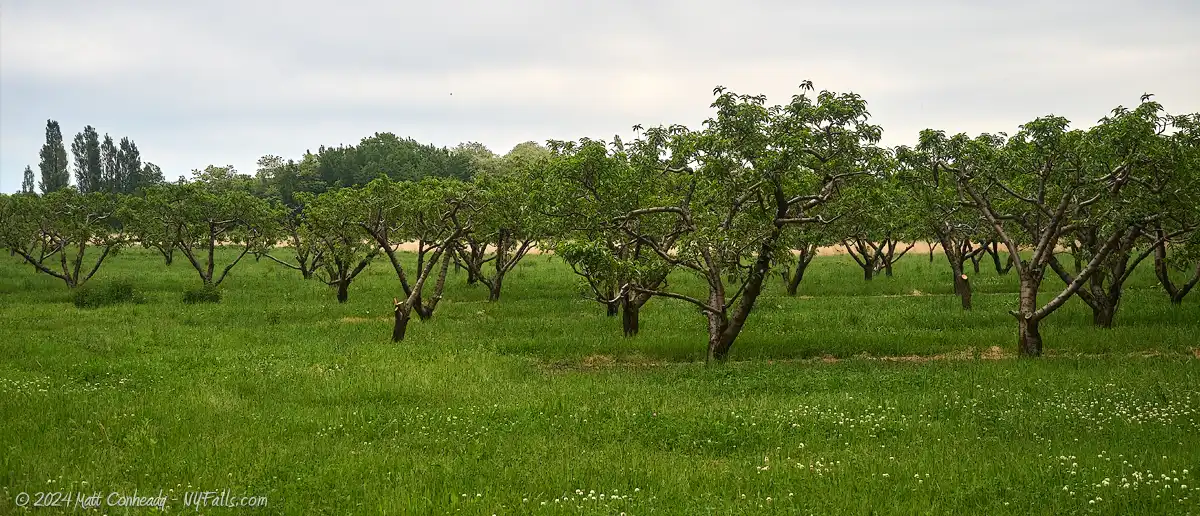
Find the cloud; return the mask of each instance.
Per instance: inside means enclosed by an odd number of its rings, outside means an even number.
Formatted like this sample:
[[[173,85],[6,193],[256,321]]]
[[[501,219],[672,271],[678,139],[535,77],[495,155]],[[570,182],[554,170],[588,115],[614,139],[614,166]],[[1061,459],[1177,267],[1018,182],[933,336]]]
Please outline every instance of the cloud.
[[[86,124],[136,141],[144,156],[173,177],[211,163],[232,164],[249,173],[258,157],[269,153],[293,157],[323,144],[353,143],[380,130],[442,145],[479,140],[501,153],[520,141],[628,135],[630,126],[678,123],[695,126],[708,116],[714,85],[785,101],[803,80],[812,79],[817,88],[857,92],[865,97],[889,144],[908,143],[926,126],[967,132],[1008,131],[1037,116],[1055,112],[1086,126],[1119,104],[1133,104],[1142,92],[1151,92],[1172,111],[1200,111],[1200,43],[1191,34],[1200,21],[1200,8],[1194,2],[1158,0],[1136,6],[1116,0],[1045,2],[970,3],[928,0],[905,2],[680,1],[553,2],[548,0],[409,2],[347,1],[339,3],[218,0],[194,3],[117,0],[102,3],[68,0],[6,3],[0,21],[0,191],[16,191],[25,164],[35,165],[47,117],[61,122],[67,141]]]

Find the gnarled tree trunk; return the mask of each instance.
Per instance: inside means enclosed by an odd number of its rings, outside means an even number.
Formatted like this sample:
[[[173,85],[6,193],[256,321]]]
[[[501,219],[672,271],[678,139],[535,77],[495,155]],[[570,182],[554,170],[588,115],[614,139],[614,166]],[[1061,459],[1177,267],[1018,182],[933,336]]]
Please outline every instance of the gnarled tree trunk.
[[[961,262],[957,267],[952,267],[954,276],[954,280],[955,293],[960,297],[963,310],[971,310],[972,306],[971,302],[972,298],[972,294],[968,276],[964,274]]]
[[[622,320],[623,332],[626,337],[636,336],[639,331],[639,327],[640,323],[639,318],[640,305],[632,300],[628,300],[623,307]]]
[[[443,253],[443,249],[447,244],[443,242],[433,254],[427,263],[422,263],[423,267],[417,271],[418,277],[409,294],[405,300],[394,299],[395,319],[393,334],[393,341],[398,342],[403,339],[412,312],[416,311],[422,320],[430,319],[441,296],[451,259]],[[436,266],[441,259],[441,266],[434,289],[435,291],[428,305],[422,306],[420,302],[420,294],[423,290],[426,282],[432,273],[432,269]]]
[[[489,301],[494,302],[500,299],[504,277],[509,272],[526,256],[533,244],[532,239],[520,240],[511,235],[508,230],[500,229],[496,235],[495,246],[495,254],[492,258],[484,259],[483,254],[487,246],[481,246],[472,240],[468,241],[469,251],[463,250],[462,246],[458,246],[460,255],[467,263],[469,277],[467,283],[480,282],[487,286],[489,293]],[[482,265],[488,261],[494,261],[495,270],[492,277],[486,277],[482,271]],[[515,246],[511,253],[509,247]]]
[[[1111,328],[1123,294],[1124,285],[1135,269],[1153,251],[1151,247],[1134,257],[1135,241],[1144,234],[1139,228],[1124,232],[1106,259],[1093,266],[1094,271],[1087,279],[1087,289],[1081,287],[1075,294],[1093,309],[1093,325],[1102,328]],[[1081,231],[1079,242],[1075,248],[1076,252],[1084,250],[1094,255],[1101,251],[1102,242],[1096,228],[1088,228]],[[1076,279],[1052,256],[1048,263],[1065,284],[1069,285]],[[1076,262],[1082,262],[1081,256],[1075,255]]]
[[[791,276],[788,280],[787,287],[787,294],[790,296],[796,296],[798,291],[798,287],[802,280],[807,266],[808,264],[802,261],[796,265],[796,269],[792,272]]]
[[[351,281],[348,279],[343,279],[336,282],[337,286],[337,299],[339,303],[343,303],[347,302],[348,298],[348,287]]]
[[[1033,277],[1035,273],[1031,269],[1021,280],[1019,298],[1019,310],[1015,315],[1018,322],[1018,348],[1020,356],[1033,357],[1041,356],[1043,347],[1039,327],[1040,320],[1035,315],[1037,308],[1037,293],[1040,278]]]
[[[631,337],[637,335],[640,330],[640,310],[652,297],[652,295],[645,293],[628,292],[620,299],[620,303],[622,314],[622,322],[623,332],[626,337]],[[654,282],[654,288],[662,281]]]
[[[433,295],[429,298],[427,303],[418,306],[422,320],[427,320],[431,319],[437,306],[442,298],[451,260],[447,253],[443,253],[441,260],[441,264],[437,279],[434,285]]]
[[[863,271],[865,280],[872,280],[876,271],[879,270],[878,263],[879,260],[878,251],[866,241],[860,238],[855,238],[853,246],[846,240],[842,240],[842,244],[848,253],[860,267]]]
[[[781,233],[781,229],[777,226],[760,244],[755,262],[750,270],[737,305],[732,314],[727,316],[725,310],[709,312],[709,359],[724,360],[748,318],[758,297],[761,293],[769,268],[775,245]],[[724,288],[713,289],[710,281],[709,307],[725,306]],[[720,274],[714,274],[711,278],[720,284]],[[782,218],[785,214],[781,211],[778,217]]]
[[[708,325],[709,337],[707,357],[709,361],[715,360],[722,361],[726,358],[736,336],[736,333],[731,334],[726,331],[730,325],[727,316],[723,313],[712,312],[708,314]]]
[[[410,309],[401,303],[396,303],[395,309],[394,326],[392,337],[392,342],[399,342],[403,340],[405,336],[407,326],[411,316]]]
[[[1124,277],[1118,276],[1114,278],[1109,278],[1111,281],[1106,292],[1104,284],[1106,278],[1104,274],[1096,273],[1090,278],[1089,282],[1091,287],[1090,296],[1084,296],[1084,289],[1080,289],[1078,293],[1091,307],[1093,311],[1093,325],[1101,328],[1112,328],[1117,311],[1122,297]],[[1123,274],[1124,270],[1113,270],[1112,273]]]
[[[1093,308],[1093,324],[1098,327],[1105,328],[1112,328],[1117,306],[1114,304],[1103,303],[1097,307]]]
[[[787,295],[792,296],[797,295],[799,285],[803,279],[806,270],[816,254],[817,247],[816,244],[806,244],[799,252],[794,269],[790,273],[790,278],[788,271],[784,271],[784,277],[787,282]]]
[[[489,283],[489,296],[488,300],[493,302],[500,300],[503,281],[504,277],[503,273],[498,273]]]
[[[325,263],[324,265],[328,278],[324,279],[325,283],[337,289],[337,299],[339,303],[345,303],[348,299],[348,288],[356,277],[368,266],[371,261],[378,253],[380,249],[376,248],[363,257],[355,267],[351,270],[351,262],[336,257],[331,263]]]
[[[1032,319],[1018,318],[1018,332],[1019,338],[1018,347],[1020,355],[1026,357],[1037,357],[1041,356],[1043,346],[1039,328],[1040,320]]]
[[[935,228],[934,230],[938,235],[942,247],[951,269],[955,294],[959,296],[964,310],[970,310],[972,306],[972,292],[968,277],[965,273],[965,265],[966,261],[980,252],[978,248],[972,248],[969,240],[956,240],[954,233],[946,228]]]
[[[885,275],[889,277],[893,276],[893,265],[897,262],[910,250],[915,246],[915,243],[911,243],[897,255],[895,251],[899,242],[890,238],[882,242],[876,254],[880,257]]]

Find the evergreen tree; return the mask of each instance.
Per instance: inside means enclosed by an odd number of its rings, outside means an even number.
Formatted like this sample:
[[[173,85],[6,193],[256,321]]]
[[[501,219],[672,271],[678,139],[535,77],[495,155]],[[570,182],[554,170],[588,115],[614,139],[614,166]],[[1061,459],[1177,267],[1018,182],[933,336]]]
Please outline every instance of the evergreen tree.
[[[101,190],[107,192],[115,192],[120,190],[120,178],[118,177],[117,158],[117,149],[111,136],[106,134],[100,147]]]
[[[34,193],[35,183],[34,174],[30,166],[27,165],[24,170],[24,177],[21,189],[21,193],[31,194]]]
[[[89,125],[84,128],[83,134],[84,136],[84,147],[86,154],[86,175],[91,191],[101,191],[103,188],[103,169],[101,159],[100,139],[97,130],[93,127]]]
[[[76,185],[82,193],[103,191],[103,175],[100,163],[100,134],[96,133],[96,128],[91,126],[83,127],[83,132],[77,133],[71,146],[71,152],[74,156],[74,169],[76,169]]]
[[[132,193],[143,186],[141,178],[142,174],[142,164],[139,151],[133,141],[124,136],[120,141],[116,159],[117,176],[119,180],[116,190],[122,193]]]
[[[74,163],[76,183],[79,190],[83,193],[95,192],[103,190],[103,177],[99,136],[95,128],[89,125],[82,131],[75,136],[72,146],[72,152],[74,156]]]
[[[67,187],[70,183],[67,152],[63,141],[60,127],[57,121],[48,120],[46,130],[46,142],[41,149],[39,166],[41,173],[41,182],[40,187],[43,193],[53,192]]]
[[[146,187],[164,183],[165,179],[160,167],[154,163],[146,162],[143,166],[141,175],[142,187]]]
[[[87,176],[87,164],[86,147],[84,134],[81,132],[76,134],[71,147],[71,151],[74,157],[74,167],[75,179],[77,187],[81,193],[87,193],[93,191],[93,186],[91,185]]]

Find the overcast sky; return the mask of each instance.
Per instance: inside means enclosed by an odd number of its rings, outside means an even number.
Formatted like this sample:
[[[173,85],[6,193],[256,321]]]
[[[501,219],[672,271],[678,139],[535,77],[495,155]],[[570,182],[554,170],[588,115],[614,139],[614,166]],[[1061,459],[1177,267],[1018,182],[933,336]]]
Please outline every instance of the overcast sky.
[[[0,192],[17,191],[25,165],[37,168],[47,118],[60,121],[67,144],[88,123],[118,139],[125,135],[136,141],[144,160],[159,164],[169,180],[210,164],[230,164],[252,175],[258,157],[269,153],[297,159],[307,149],[349,143],[384,130],[442,146],[476,140],[501,153],[526,140],[628,137],[633,124],[681,123],[695,127],[708,116],[713,86],[723,85],[738,93],[766,94],[771,103],[785,102],[807,78],[818,90],[853,91],[865,97],[888,145],[911,143],[924,127],[972,133],[1015,130],[1018,124],[1052,112],[1087,128],[1116,105],[1134,105],[1148,91],[1171,112],[1200,112],[1200,3],[1195,0],[1074,0],[801,2],[787,0],[585,1],[240,1],[0,0]]]

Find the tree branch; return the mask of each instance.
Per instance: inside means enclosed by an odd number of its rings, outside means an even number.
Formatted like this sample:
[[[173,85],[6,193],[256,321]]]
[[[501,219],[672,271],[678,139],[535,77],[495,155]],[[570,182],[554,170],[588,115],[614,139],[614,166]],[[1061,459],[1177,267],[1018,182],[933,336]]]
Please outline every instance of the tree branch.
[[[626,287],[638,292],[655,296],[677,299],[691,303],[701,308],[704,312],[717,314],[719,311],[696,299],[685,295],[657,290],[647,289],[631,284],[627,284]]]
[[[214,283],[219,285],[225,278],[230,271],[249,251],[251,246],[248,244],[234,261],[225,267],[219,279]]]
[[[261,256],[265,257],[274,261],[286,267],[290,268],[294,270],[302,270],[299,266],[288,263],[280,260],[276,258],[268,253],[263,253]]]
[[[105,246],[103,251],[101,255],[91,270],[83,280],[78,283],[83,283],[91,279],[98,270],[105,259],[109,254],[111,250],[111,246]]]
[[[1048,262],[1052,269],[1067,286],[1071,285],[1076,280],[1061,264],[1053,254]],[[1095,297],[1088,291],[1081,289],[1076,292],[1081,299],[1093,309],[1098,309],[1097,303]]]
[[[1092,274],[1096,273],[1100,265],[1109,255],[1123,236],[1123,231],[1115,231],[1100,250],[1074,280],[1068,285],[1066,289],[1041,308],[1034,312],[1031,316],[1034,321],[1040,320],[1059,308],[1068,299],[1077,292],[1084,282],[1088,280]]]

